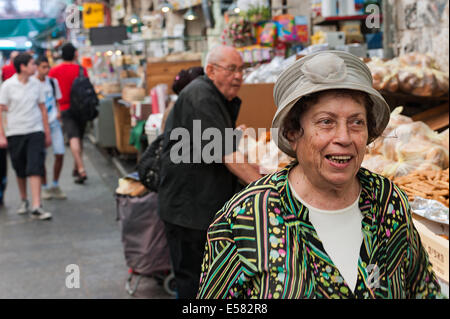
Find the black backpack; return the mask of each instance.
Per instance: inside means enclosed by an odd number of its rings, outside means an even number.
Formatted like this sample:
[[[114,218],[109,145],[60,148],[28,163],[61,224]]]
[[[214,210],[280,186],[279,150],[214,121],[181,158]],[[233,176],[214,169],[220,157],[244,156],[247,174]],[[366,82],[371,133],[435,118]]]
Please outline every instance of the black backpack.
[[[56,89],[55,85],[54,80],[53,78],[49,78],[49,81],[51,85],[52,89],[53,96],[55,100],[56,101],[57,101],[56,98]]]
[[[90,121],[94,119],[98,116],[98,112],[97,108],[99,101],[93,86],[88,78],[84,76],[83,72],[83,68],[79,65],[79,76],[74,80],[71,88],[70,103],[69,113],[76,119],[83,123]]]
[[[158,192],[160,180],[161,155],[163,147],[164,138],[164,134],[161,134],[152,142],[144,152],[137,166],[137,169],[140,181],[147,189],[154,192]]]

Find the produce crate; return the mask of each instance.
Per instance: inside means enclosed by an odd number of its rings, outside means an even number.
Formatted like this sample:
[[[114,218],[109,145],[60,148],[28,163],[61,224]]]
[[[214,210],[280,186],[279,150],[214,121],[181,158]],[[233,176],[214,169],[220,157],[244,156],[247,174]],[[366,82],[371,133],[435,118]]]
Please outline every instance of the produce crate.
[[[117,101],[115,101],[113,110],[114,114],[114,119],[116,138],[116,147],[119,152],[125,154],[133,154],[137,153],[137,149],[133,146],[129,145],[129,141],[131,129],[131,118],[129,108],[125,106],[120,105]]]
[[[414,214],[413,217],[413,221],[416,228],[419,233],[422,243],[429,256],[429,261],[432,263],[434,271],[439,278],[448,284],[449,280],[449,240],[441,236],[448,236],[448,226],[443,225]]]
[[[416,121],[422,121],[426,123],[432,129],[438,131],[445,129],[449,126],[449,104],[448,102],[427,110],[421,113],[416,114],[412,116],[412,119]]]

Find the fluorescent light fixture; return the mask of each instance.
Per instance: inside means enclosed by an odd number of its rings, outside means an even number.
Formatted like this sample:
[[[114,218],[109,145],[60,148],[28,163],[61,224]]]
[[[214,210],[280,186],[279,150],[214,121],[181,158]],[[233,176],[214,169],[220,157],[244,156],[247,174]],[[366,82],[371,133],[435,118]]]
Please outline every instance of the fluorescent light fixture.
[[[187,20],[190,21],[197,19],[197,16],[192,8],[189,8],[186,12],[183,17]]]
[[[10,48],[11,47],[16,47],[16,45],[17,45],[15,41],[9,40],[1,40],[0,38],[0,47]]]
[[[39,0],[16,0],[15,3],[16,8],[19,13],[24,12],[38,12],[42,10],[41,5]],[[14,1],[9,1],[12,2]]]

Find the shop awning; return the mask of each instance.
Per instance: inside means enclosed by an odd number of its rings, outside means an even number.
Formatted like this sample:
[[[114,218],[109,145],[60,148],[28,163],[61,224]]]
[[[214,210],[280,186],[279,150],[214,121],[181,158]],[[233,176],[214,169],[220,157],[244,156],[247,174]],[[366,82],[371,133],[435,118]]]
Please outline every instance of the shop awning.
[[[4,38],[24,36],[29,36],[30,32],[35,32],[39,33],[52,27],[56,25],[56,19],[52,18],[37,18],[33,19],[32,18],[28,19],[6,19],[0,20],[0,38]]]

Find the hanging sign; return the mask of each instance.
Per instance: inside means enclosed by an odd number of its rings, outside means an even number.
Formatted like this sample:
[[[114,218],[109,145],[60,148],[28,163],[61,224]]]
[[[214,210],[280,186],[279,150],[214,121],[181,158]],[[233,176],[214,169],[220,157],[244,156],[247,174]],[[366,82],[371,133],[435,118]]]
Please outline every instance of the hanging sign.
[[[87,28],[99,27],[104,25],[104,5],[101,3],[84,3],[83,6],[83,24],[84,28],[89,29]]]

